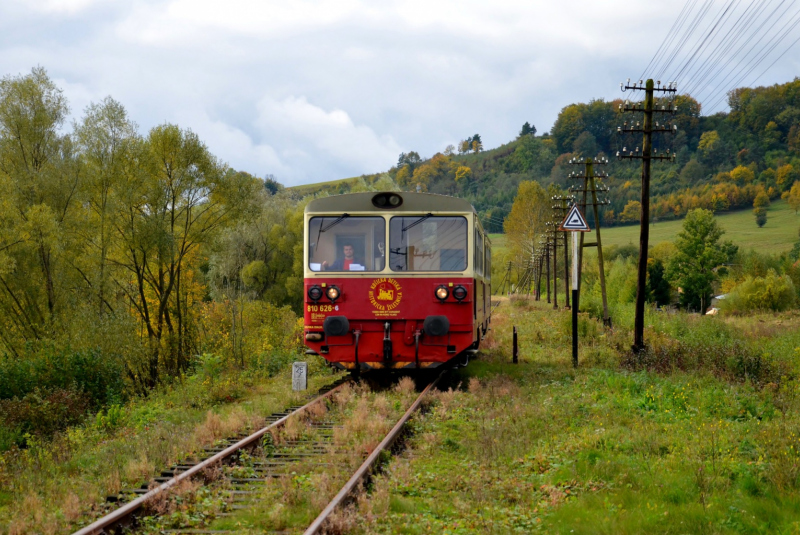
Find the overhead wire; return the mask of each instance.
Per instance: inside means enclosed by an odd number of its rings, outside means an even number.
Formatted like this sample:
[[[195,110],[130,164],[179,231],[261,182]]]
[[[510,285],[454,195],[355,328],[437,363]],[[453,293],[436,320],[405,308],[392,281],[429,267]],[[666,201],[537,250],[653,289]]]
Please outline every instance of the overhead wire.
[[[680,40],[680,44],[675,49],[666,62],[660,69],[656,77],[661,80],[675,59],[680,53],[689,40],[689,38],[694,32],[702,20],[703,20],[713,4],[713,0],[705,0],[705,3],[701,6],[699,11],[694,18],[690,25],[683,34]]]
[[[722,67],[717,70],[717,74],[721,74],[728,66],[733,61],[744,62],[749,55],[753,52],[764,37],[760,30],[769,22],[785,2],[785,0],[781,0],[781,2],[761,22],[750,35],[728,59]],[[731,70],[725,77],[718,81],[716,85],[712,90],[712,97],[716,94],[719,87],[726,88],[729,80],[733,74]],[[759,37],[751,47],[744,55],[739,55],[758,35]],[[776,21],[780,20],[788,11],[791,7],[791,2],[784,11],[777,16]]]
[[[695,4],[697,0],[687,0],[678,16],[656,52],[648,64],[643,71],[639,78],[643,79],[648,70],[655,62],[660,61],[660,57],[662,50],[665,52],[671,44],[682,25],[682,20],[686,18],[691,9],[686,10],[689,6]]]
[[[765,59],[788,35],[800,22],[800,10],[799,10],[776,32],[753,57],[750,61],[739,70],[736,74],[735,82],[731,85],[731,89],[735,89],[750,73],[762,63]],[[715,109],[718,104],[722,102],[729,92],[725,90],[714,102],[708,109],[710,111]],[[739,76],[745,69],[748,70]]]
[[[649,72],[655,74],[653,78],[680,81],[683,94],[691,94],[699,102],[713,101],[702,111],[709,113],[716,109],[732,89],[751,77],[768,61],[768,67],[753,77],[750,86],[758,81],[800,41],[800,37],[793,39],[783,51],[779,49],[800,23],[800,10],[791,9],[795,3],[784,0],[725,0],[717,11],[714,7],[714,0],[686,0],[663,40],[642,72],[641,79]]]
[[[730,12],[731,8],[738,4],[739,0],[730,0],[730,1],[713,24],[693,53],[680,69],[676,75],[669,78],[677,82],[686,70],[696,59],[701,52],[708,46],[707,43],[710,43],[709,39],[715,34],[721,23],[729,17],[728,13]]]
[[[690,81],[688,87],[684,86],[681,91],[685,94],[694,94],[696,91],[704,89],[708,84],[703,85],[710,77],[713,81],[712,73],[720,72],[727,63],[721,65],[720,60],[727,55],[736,44],[747,35],[747,31],[739,31],[741,25],[741,29],[749,28],[754,19],[760,14],[763,4],[771,0],[753,0],[734,25],[729,31],[725,39],[716,53],[712,55],[696,70],[696,74],[694,79]],[[728,56],[729,62],[732,56]]]
[[[733,24],[729,26],[724,35],[722,35],[715,47],[698,62],[687,74],[688,82],[682,85],[684,92],[691,93],[693,88],[704,81],[708,74],[730,50],[747,32],[741,31],[746,28],[758,13],[757,4],[760,5],[769,0],[751,0],[749,4]]]
[[[759,79],[787,53],[788,53],[790,49],[794,47],[794,45],[800,42],[800,37],[799,37],[782,53],[759,75],[752,81],[750,85],[752,85]]]

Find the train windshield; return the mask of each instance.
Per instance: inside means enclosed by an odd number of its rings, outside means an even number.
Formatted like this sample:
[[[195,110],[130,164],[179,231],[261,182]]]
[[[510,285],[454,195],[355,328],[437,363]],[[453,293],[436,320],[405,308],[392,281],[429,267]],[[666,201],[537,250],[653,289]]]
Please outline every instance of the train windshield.
[[[312,217],[309,222],[309,242],[308,253],[309,269],[313,271],[381,271],[385,263],[385,220],[380,217],[360,217],[343,214],[339,216]]]
[[[467,267],[467,221],[465,217],[441,216],[429,215],[393,217],[390,222],[390,253],[389,260],[391,269],[395,271],[464,271]]]

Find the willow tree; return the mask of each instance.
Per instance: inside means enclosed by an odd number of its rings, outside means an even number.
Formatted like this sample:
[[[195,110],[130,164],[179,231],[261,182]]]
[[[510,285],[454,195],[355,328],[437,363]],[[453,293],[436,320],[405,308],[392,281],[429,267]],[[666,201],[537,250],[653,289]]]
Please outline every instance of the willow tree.
[[[0,79],[0,182],[2,209],[0,220],[0,313],[4,317],[0,329],[0,338],[8,351],[16,353],[21,343],[47,337],[51,334],[53,322],[65,303],[64,296],[70,285],[64,269],[64,257],[70,253],[69,241],[73,234],[70,228],[78,206],[76,195],[79,185],[79,174],[70,137],[58,133],[69,110],[63,94],[49,78],[44,68],[34,68],[30,74]]]
[[[137,156],[139,164],[135,171],[127,175],[125,187],[120,189],[119,205],[122,211],[114,224],[120,241],[114,261],[130,275],[116,280],[118,286],[128,297],[146,332],[150,346],[150,357],[145,381],[149,386],[158,381],[160,368],[173,375],[185,369],[194,347],[190,306],[192,297],[187,283],[201,262],[201,246],[209,241],[220,228],[234,218],[261,185],[242,174],[231,172],[213,156],[194,133],[166,123],[152,129],[142,143]]]
[[[108,96],[100,103],[88,105],[82,122],[76,127],[76,138],[81,156],[83,175],[82,201],[86,208],[84,223],[80,231],[83,249],[81,257],[77,258],[74,266],[92,296],[98,315],[114,311],[115,305],[109,295],[110,273],[110,255],[116,236],[114,230],[118,215],[119,190],[125,187],[125,176],[135,172],[139,162],[136,157],[141,142],[134,123],[130,121],[123,106]]]

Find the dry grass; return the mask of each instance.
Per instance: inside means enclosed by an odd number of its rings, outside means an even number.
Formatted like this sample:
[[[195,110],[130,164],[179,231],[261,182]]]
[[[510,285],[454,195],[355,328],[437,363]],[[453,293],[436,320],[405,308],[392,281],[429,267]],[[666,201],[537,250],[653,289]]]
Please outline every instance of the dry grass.
[[[155,468],[155,463],[150,460],[146,452],[142,452],[139,457],[128,461],[124,469],[124,475],[126,480],[131,481],[141,481],[149,479],[153,475]]]
[[[391,422],[388,418],[391,406],[383,395],[377,395],[372,400],[360,395],[356,400],[356,404],[350,416],[344,423],[342,427],[334,431],[334,445],[355,453],[360,457],[368,455],[374,450],[391,427]]]
[[[416,388],[414,380],[410,377],[406,376],[401,378],[395,386],[394,391],[404,396],[413,394],[416,392]]]
[[[346,535],[352,533],[357,527],[360,520],[355,507],[351,505],[346,507],[340,508],[330,515],[322,529],[321,533],[324,535]]]
[[[475,395],[479,395],[483,389],[483,386],[479,378],[475,377],[470,377],[468,384],[468,390],[471,394]]]
[[[260,419],[249,416],[241,409],[237,408],[227,413],[224,417],[212,411],[208,411],[205,421],[197,429],[195,433],[196,441],[203,447],[207,446],[222,438],[233,436],[240,430]]]
[[[387,391],[374,394],[367,385],[346,385],[333,395],[328,405],[308,411],[304,418],[298,418],[292,425],[281,431],[280,435],[285,438],[289,435],[311,437],[316,431],[307,424],[313,419],[338,422],[342,427],[334,427],[329,452],[292,466],[290,477],[277,478],[267,482],[259,500],[263,507],[253,525],[254,530],[271,531],[291,531],[305,526],[297,525],[300,519],[312,518],[329,503],[352,473],[376,447],[403,411],[410,395],[415,395],[416,388],[413,379],[405,377]],[[353,507],[338,511],[324,529],[324,533],[339,534],[357,531],[357,516]],[[355,503],[375,503],[375,514],[388,508],[388,492],[382,491],[370,498],[360,489],[354,496]],[[226,529],[234,523],[219,525]]]
[[[145,509],[148,514],[162,516],[173,513],[180,510],[185,510],[186,506],[186,502],[185,497],[196,492],[201,487],[201,483],[187,478],[174,485],[165,491],[154,496],[145,503]],[[151,490],[160,486],[156,482],[150,485]]]
[[[318,422],[323,420],[328,413],[327,403],[323,400],[310,406],[306,411],[311,421]]]

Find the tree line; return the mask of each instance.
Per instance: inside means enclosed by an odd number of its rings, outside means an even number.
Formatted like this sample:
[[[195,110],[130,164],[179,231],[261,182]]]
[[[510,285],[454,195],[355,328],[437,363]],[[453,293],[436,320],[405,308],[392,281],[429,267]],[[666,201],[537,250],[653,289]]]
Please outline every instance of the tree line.
[[[679,111],[670,119],[679,129],[673,140],[656,133],[654,147],[676,154],[676,163],[654,166],[651,181],[651,215],[656,220],[684,217],[690,210],[701,208],[716,212],[754,207],[756,197],[763,192],[769,199],[788,198],[794,183],[800,181],[800,78],[787,83],[766,87],[736,89],[729,94],[730,112],[703,116],[701,104],[689,95],[679,95],[671,101]],[[569,104],[562,109],[550,131],[538,135],[536,127],[525,121],[515,139],[494,149],[484,150],[479,134],[471,135],[426,159],[415,151],[401,154],[397,163],[386,172],[405,190],[417,190],[458,196],[471,200],[491,232],[502,232],[503,221],[510,213],[518,185],[524,181],[536,181],[546,188],[552,183],[564,191],[570,186],[568,161],[575,157],[604,156],[610,160],[608,185],[610,205],[600,213],[605,225],[632,224],[639,219],[640,165],[615,160],[616,152],[625,148],[633,149],[642,143],[634,134],[619,135],[616,128],[625,120],[638,120],[635,116],[622,117],[616,110],[625,101],[596,99],[586,103]],[[766,213],[757,210],[756,224]],[[347,191],[347,187],[339,185],[338,192]],[[793,197],[800,199],[800,190]]]
[[[0,383],[0,397],[23,396],[34,387],[13,384],[23,363],[59,355],[99,350],[105,366],[117,361],[127,391],[143,393],[165,379],[191,372],[197,354],[212,350],[226,357],[240,357],[247,333],[248,314],[263,314],[264,306],[289,322],[282,334],[260,334],[260,349],[291,346],[302,289],[302,201],[292,198],[272,175],[262,179],[231,168],[210,152],[195,132],[173,124],[156,125],[143,135],[120,103],[110,97],[89,105],[78,120],[68,125],[69,103],[44,69],[37,66],[29,73],[0,79],[0,277],[0,365],[6,373]],[[47,383],[35,386],[47,392]]]

